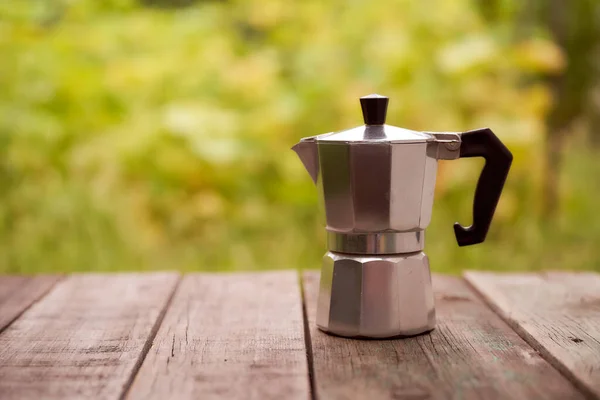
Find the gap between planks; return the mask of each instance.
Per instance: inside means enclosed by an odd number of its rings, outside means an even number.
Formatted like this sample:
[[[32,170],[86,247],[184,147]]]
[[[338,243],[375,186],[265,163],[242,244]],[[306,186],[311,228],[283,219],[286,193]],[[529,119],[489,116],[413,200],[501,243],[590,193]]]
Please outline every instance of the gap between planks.
[[[297,276],[299,281],[302,303],[302,313],[303,319],[304,337],[308,367],[308,376],[310,388],[310,398],[313,400],[317,400],[314,367],[314,358],[312,346],[312,342],[309,319],[308,317],[306,296],[305,283],[302,271],[298,271]]]
[[[498,273],[474,271],[467,271],[464,275],[466,280],[490,307],[502,318],[525,340],[590,398],[600,399],[600,275],[592,272],[557,272],[549,271],[538,273]]]
[[[168,299],[165,305],[161,311],[144,346],[128,380],[125,384],[121,396],[118,398],[121,400],[125,399],[148,353],[160,327],[161,326],[167,311],[171,304],[175,294],[177,291],[182,280],[181,276],[179,274],[178,278]]]
[[[74,274],[57,284],[52,291],[26,311],[0,335],[0,391],[2,399],[69,399],[87,397],[91,398],[120,399],[151,341],[151,335],[180,276],[175,273],[122,273],[118,274]]]
[[[0,334],[21,315],[34,304],[43,298],[63,277],[62,275],[42,275],[32,276],[4,275],[0,277]]]
[[[310,395],[309,377],[300,286],[297,271],[275,271],[271,272],[196,274],[189,274],[184,277],[168,309],[154,341],[126,397],[130,400],[141,399],[258,399],[284,398],[289,399],[308,399]]]

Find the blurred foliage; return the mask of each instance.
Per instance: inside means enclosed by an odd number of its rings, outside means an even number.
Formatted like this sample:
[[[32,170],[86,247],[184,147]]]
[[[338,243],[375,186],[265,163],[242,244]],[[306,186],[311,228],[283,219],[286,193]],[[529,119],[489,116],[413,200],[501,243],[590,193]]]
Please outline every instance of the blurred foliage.
[[[459,249],[453,237],[452,222],[469,223],[475,184],[482,165],[477,159],[445,162],[440,166],[432,224],[428,230],[427,249],[434,270],[452,272],[464,269],[600,269],[600,219],[594,199],[600,195],[599,166],[591,151],[583,151],[573,139],[560,179],[561,207],[555,219],[540,217],[545,121],[553,100],[546,83],[531,77],[561,73],[569,60],[543,29],[516,39],[513,33],[518,1],[500,0],[496,19],[485,18],[471,0],[302,1],[294,3],[272,0],[206,1],[184,8],[147,7],[132,0],[2,0],[0,12],[0,272],[18,272],[179,268],[189,270],[319,267],[326,240],[317,212],[317,192],[290,147],[302,137],[362,124],[358,97],[376,91],[391,97],[388,123],[417,130],[461,131],[489,125],[513,152],[516,159],[486,244]]]

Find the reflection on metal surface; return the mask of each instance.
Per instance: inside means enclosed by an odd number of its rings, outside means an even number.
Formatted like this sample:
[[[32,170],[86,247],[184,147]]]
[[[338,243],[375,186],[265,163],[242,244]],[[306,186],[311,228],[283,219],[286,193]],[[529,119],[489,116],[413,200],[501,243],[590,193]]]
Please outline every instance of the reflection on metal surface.
[[[437,159],[452,160],[460,158],[460,152],[461,142],[460,133],[426,132],[435,137],[435,146],[428,147],[428,156]]]
[[[349,165],[351,164],[350,149],[348,146],[333,145],[319,145],[320,174],[321,176],[320,182],[325,208],[325,214],[327,222],[327,226],[342,231],[351,231],[354,227],[354,206],[351,182],[351,177],[349,173]]]
[[[317,143],[315,137],[311,137],[309,138],[305,138],[291,148],[297,153],[305,168],[311,177],[314,183],[316,184],[318,179],[319,171],[319,163],[318,156]]]
[[[423,252],[403,255],[374,257],[356,257],[338,253],[328,252],[324,257],[317,315],[317,325],[321,330],[341,336],[378,338],[415,335],[431,330],[435,327],[435,318],[434,303],[428,259]]]
[[[328,231],[327,236],[328,247],[330,251],[351,254],[363,254],[379,255],[417,252],[423,250],[424,246],[424,231],[404,232],[386,232],[364,233],[340,233]]]
[[[424,188],[424,176],[427,157],[426,152],[427,146],[426,142],[421,144],[393,145],[392,155],[388,167],[391,170],[392,178],[390,190],[390,206],[391,210],[390,229],[397,231],[409,231],[426,227],[420,227],[420,222],[423,218],[422,213],[431,214],[431,209],[423,211],[421,206],[424,190],[426,191],[430,188]],[[426,220],[431,218],[425,215]]]

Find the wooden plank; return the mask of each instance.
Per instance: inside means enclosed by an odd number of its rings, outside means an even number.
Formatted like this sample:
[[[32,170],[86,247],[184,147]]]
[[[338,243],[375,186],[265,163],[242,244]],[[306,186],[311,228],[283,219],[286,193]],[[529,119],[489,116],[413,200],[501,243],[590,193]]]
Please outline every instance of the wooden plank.
[[[550,272],[534,274],[500,274],[480,272],[468,272],[464,274],[468,281],[503,318],[532,346],[587,394],[591,397],[600,398],[600,275],[593,273],[576,273]]]
[[[155,274],[74,275],[57,284],[48,295],[29,309],[0,335],[0,399],[67,399],[84,398],[119,399],[129,384],[144,355],[157,328],[165,308],[178,280],[178,275],[174,273],[153,273]]]
[[[310,396],[300,288],[297,272],[277,272],[233,274],[194,274],[185,277],[171,304],[151,349],[139,372],[129,393],[128,399],[306,399]]]
[[[38,276],[0,276],[0,333],[36,301],[46,294],[62,277],[58,275],[42,275]]]
[[[404,339],[386,340],[358,340],[333,337],[318,330],[315,325],[318,283],[318,273],[306,273],[304,277],[305,298],[311,337],[315,387],[319,399],[377,399],[381,398],[400,399],[571,399],[582,398],[582,394],[544,360],[478,298],[460,278],[446,276],[434,276],[433,280],[436,299],[437,327],[432,333]]]

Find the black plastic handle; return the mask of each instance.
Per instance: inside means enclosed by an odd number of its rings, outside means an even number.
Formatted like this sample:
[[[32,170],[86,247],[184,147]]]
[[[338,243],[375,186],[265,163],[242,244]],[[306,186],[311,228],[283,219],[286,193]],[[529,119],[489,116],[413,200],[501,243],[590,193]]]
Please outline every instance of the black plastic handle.
[[[462,133],[461,137],[460,158],[475,157],[484,157],[486,162],[477,184],[473,207],[473,224],[467,228],[457,223],[453,224],[458,246],[464,246],[482,243],[485,239],[488,231],[510,168],[513,158],[512,154],[488,127]]]

